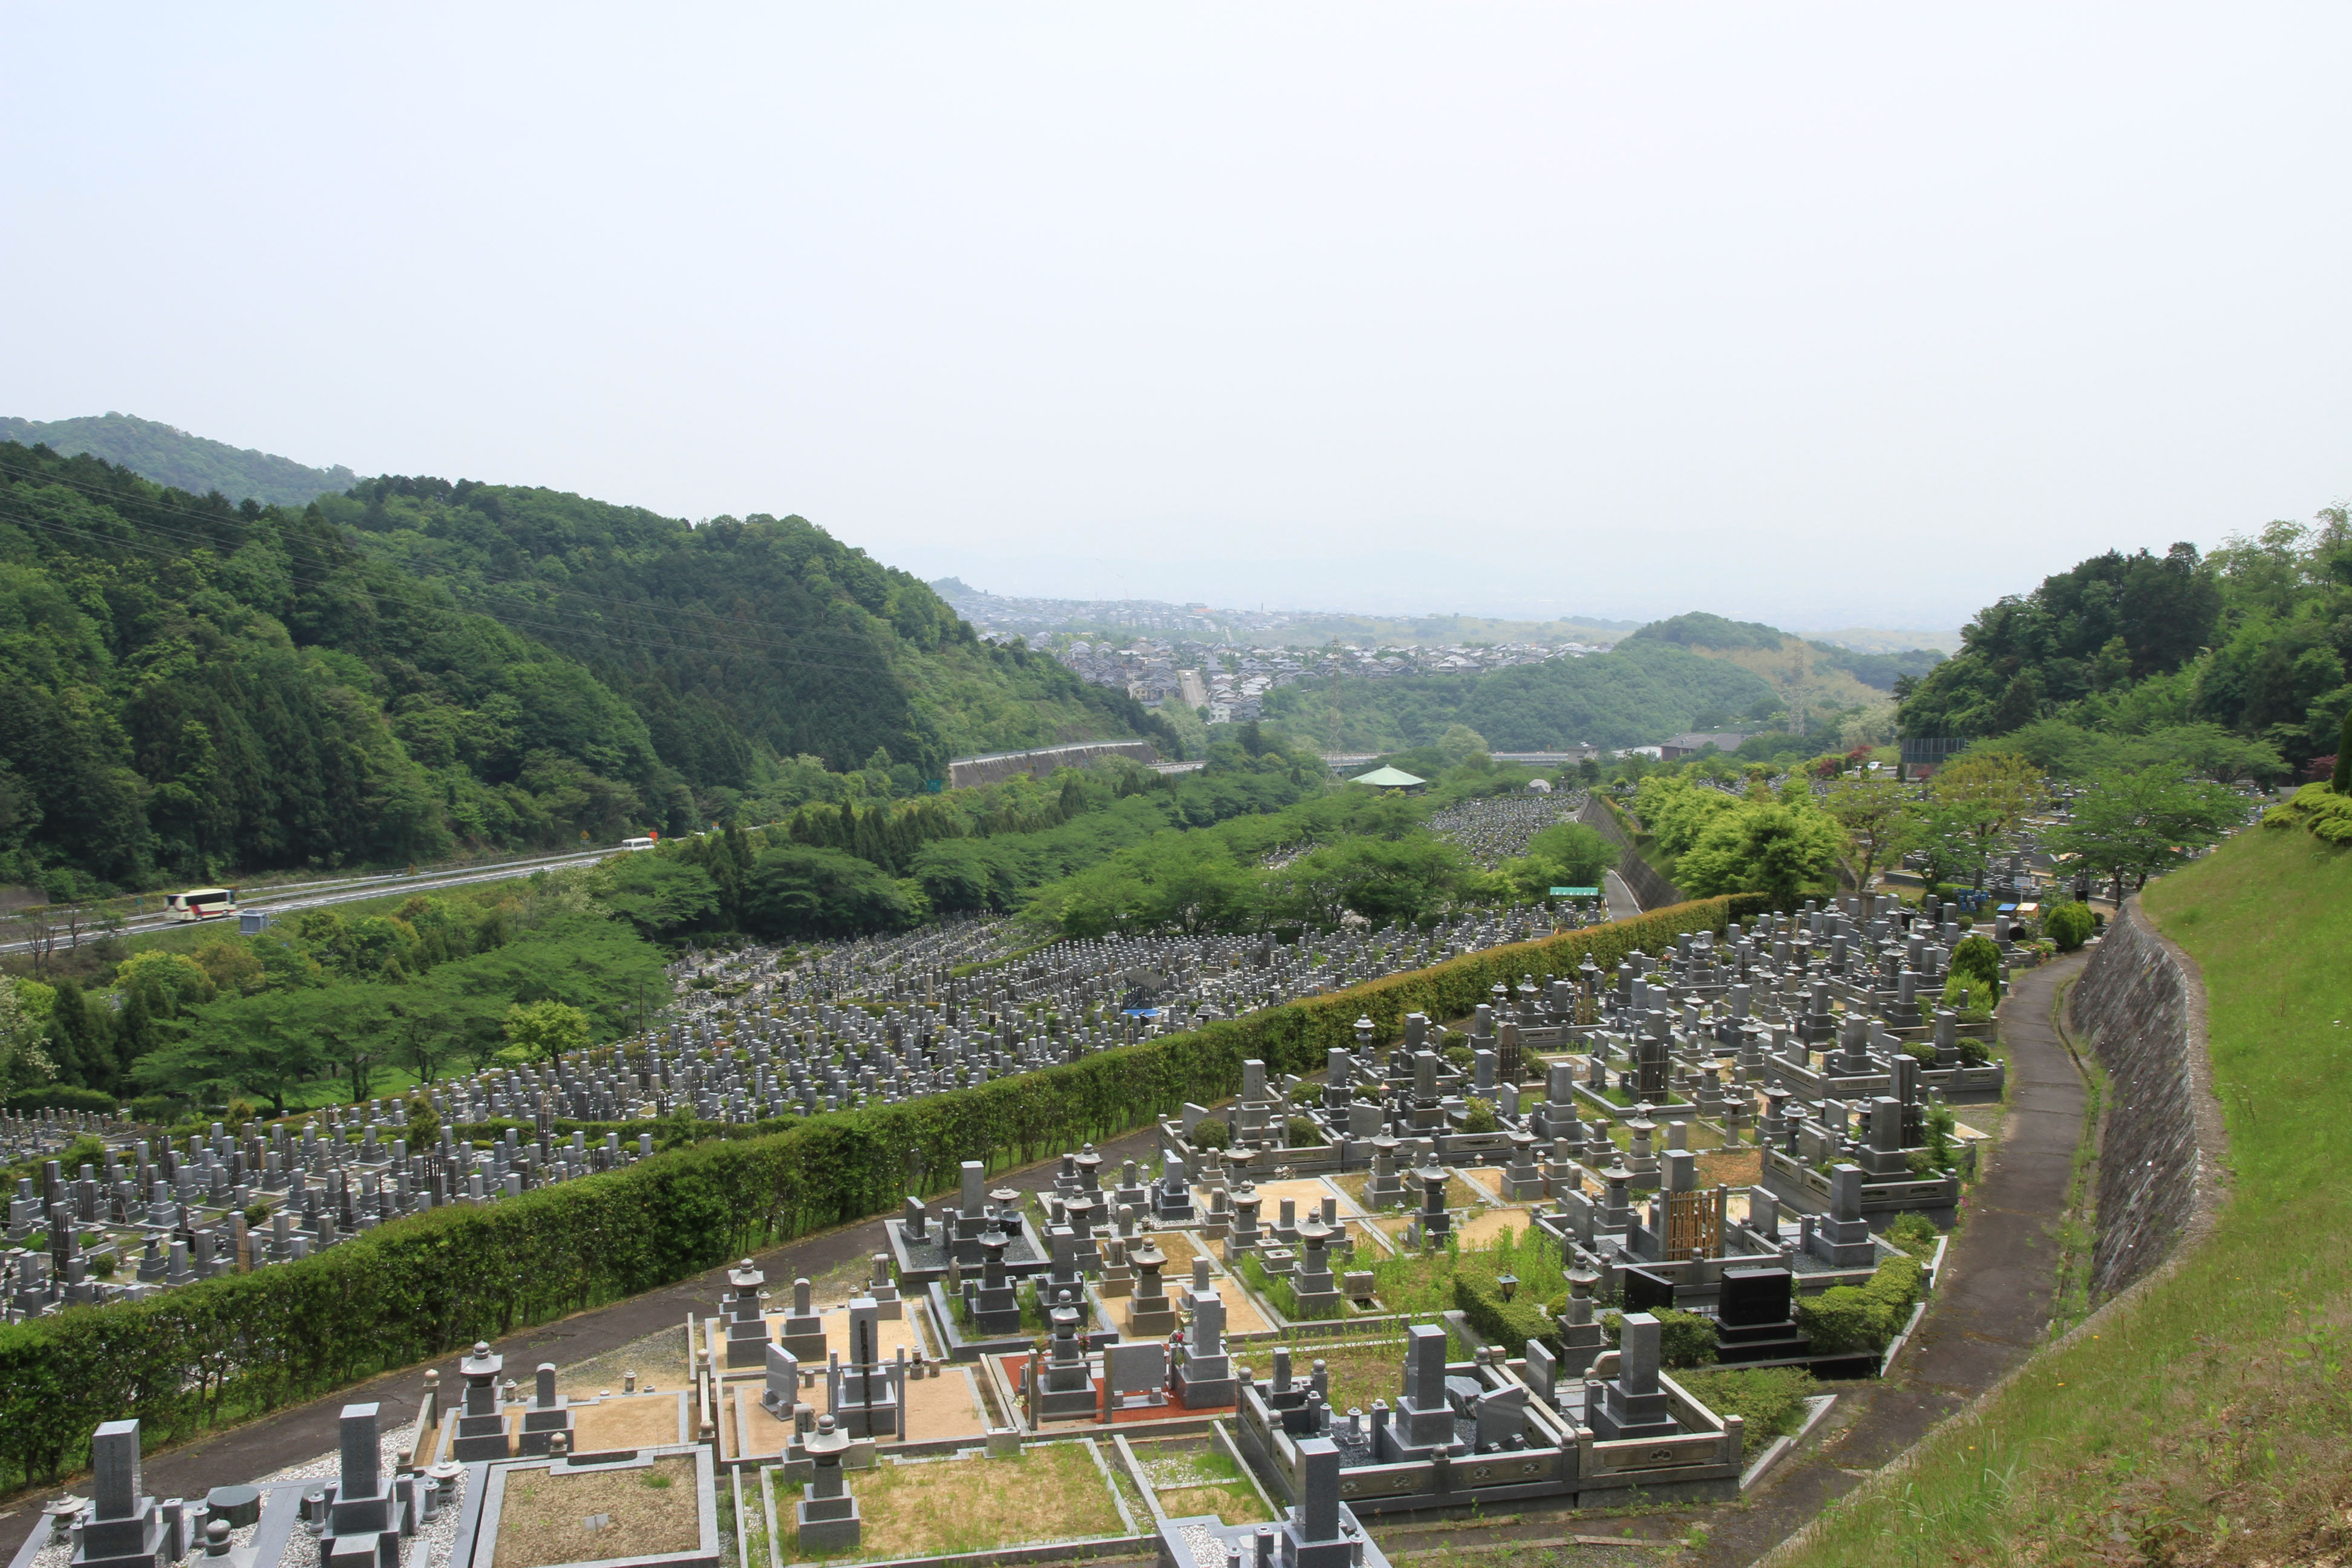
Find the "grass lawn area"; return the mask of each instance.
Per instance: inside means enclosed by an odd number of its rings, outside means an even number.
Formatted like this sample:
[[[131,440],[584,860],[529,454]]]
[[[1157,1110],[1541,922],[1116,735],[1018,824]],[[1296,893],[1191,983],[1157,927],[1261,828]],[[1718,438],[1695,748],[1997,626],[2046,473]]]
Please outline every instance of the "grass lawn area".
[[[910,1464],[887,1464],[852,1475],[847,1486],[859,1503],[864,1524],[860,1546],[830,1555],[845,1559],[892,1558],[983,1552],[1031,1542],[1118,1535],[1124,1529],[1108,1484],[1084,1442],[1024,1447],[1019,1458],[949,1459]],[[796,1489],[779,1486],[779,1529],[789,1534],[795,1527],[785,1522],[788,1493],[797,1501]],[[789,1542],[781,1554],[788,1561],[807,1560]]]
[[[650,1468],[558,1475],[543,1470],[518,1470],[508,1482],[498,1515],[493,1568],[544,1568],[548,1565],[694,1551],[700,1542],[695,1466],[691,1457],[680,1456],[656,1459]],[[593,1519],[600,1522],[592,1531],[584,1521]]]
[[[1271,1514],[1239,1466],[1221,1447],[1197,1442],[1136,1445],[1136,1455],[1151,1484],[1160,1508],[1174,1519],[1213,1513],[1227,1525],[1271,1521]]]
[[[2252,830],[2149,889],[2146,900],[2164,930],[2199,962],[2209,994],[2210,1057],[2229,1132],[2230,1194],[2212,1237],[2101,1331],[2036,1360],[1974,1420],[1954,1423],[1929,1437],[1921,1462],[1895,1485],[1866,1488],[1830,1517],[1822,1537],[1797,1560],[1810,1568],[1920,1563],[2250,1564],[2340,1562],[2352,1489],[2352,1183],[2336,1142],[2352,1113],[2352,855],[2296,831]]]
[[[1290,1341],[1293,1377],[1302,1381],[1310,1376],[1315,1360],[1323,1359],[1329,1380],[1329,1407],[1341,1414],[1351,1408],[1369,1410],[1374,1399],[1386,1399],[1393,1405],[1401,1395],[1406,1341],[1401,1336],[1369,1342],[1336,1344],[1314,1340]],[[1258,1377],[1271,1376],[1272,1347],[1251,1346],[1240,1356]]]

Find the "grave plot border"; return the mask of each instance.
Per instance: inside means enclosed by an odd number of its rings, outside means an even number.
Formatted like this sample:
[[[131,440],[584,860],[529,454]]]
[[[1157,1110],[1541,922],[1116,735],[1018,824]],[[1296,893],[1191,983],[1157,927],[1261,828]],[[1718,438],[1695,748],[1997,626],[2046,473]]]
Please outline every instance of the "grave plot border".
[[[988,1568],[998,1565],[1068,1562],[1129,1555],[1154,1543],[1158,1536],[1143,1533],[1112,1477],[1097,1436],[1090,1433],[1028,1434],[1034,1440],[1024,1447],[1072,1442],[1085,1443],[1127,1534],[1068,1538],[966,1552],[906,1557],[829,1557],[819,1560],[784,1556],[780,1537],[771,1532],[771,1568]],[[984,1450],[967,1445],[955,1450],[955,1458],[986,1464]],[[780,1466],[762,1467],[761,1488],[772,1486],[768,1472],[784,1468]],[[920,1458],[918,1462],[956,1462],[947,1456]]]
[[[697,1443],[644,1447],[625,1460],[600,1455],[593,1464],[575,1464],[572,1460],[534,1456],[467,1464],[468,1484],[457,1531],[446,1554],[435,1568],[490,1568],[495,1560],[498,1514],[509,1473],[524,1469],[551,1469],[562,1464],[568,1472],[647,1468],[657,1458],[690,1455],[694,1460],[699,1544],[693,1551],[602,1559],[584,1558],[542,1568],[721,1568],[721,1539],[717,1521],[717,1484],[715,1460],[709,1448]],[[487,1547],[490,1555],[476,1563]]]
[[[1276,1502],[1236,1445],[1222,1416],[1211,1418],[1209,1437],[1213,1448],[1220,1449],[1233,1461],[1274,1521],[1282,1519],[1285,1506]],[[1156,1488],[1149,1478],[1126,1433],[1113,1433],[1113,1442],[1158,1525],[1169,1524],[1178,1518],[1196,1518],[1211,1516],[1172,1516],[1159,1506]],[[1149,1434],[1145,1440],[1178,1437],[1179,1434]]]
[[[481,1508],[471,1521],[473,1531],[458,1525],[458,1539],[449,1543],[449,1554],[436,1568],[490,1568],[499,1554],[499,1509],[506,1500],[506,1478],[519,1469],[553,1469],[561,1464],[567,1472],[604,1469],[644,1469],[676,1454],[694,1457],[694,1513],[700,1541],[690,1552],[656,1552],[638,1556],[588,1556],[563,1563],[546,1563],[542,1568],[719,1568],[719,1497],[714,1455],[702,1444],[665,1444],[638,1449],[627,1461],[598,1455],[591,1465],[546,1458],[517,1458],[513,1460],[482,1460]],[[463,1542],[467,1553],[458,1557],[458,1542]]]

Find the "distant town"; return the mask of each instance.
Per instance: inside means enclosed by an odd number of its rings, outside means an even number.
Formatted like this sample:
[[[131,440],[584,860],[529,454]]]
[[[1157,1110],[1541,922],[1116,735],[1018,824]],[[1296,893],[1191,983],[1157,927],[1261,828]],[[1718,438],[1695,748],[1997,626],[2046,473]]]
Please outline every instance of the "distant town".
[[[1006,641],[1015,637],[1052,656],[1091,684],[1119,689],[1153,710],[1172,700],[1203,711],[1212,724],[1260,718],[1267,692],[1307,679],[1352,677],[1378,679],[1414,675],[1475,674],[1610,651],[1616,633],[1636,624],[1467,622],[1471,626],[1521,633],[1501,640],[1427,640],[1410,637],[1413,629],[1454,630],[1466,622],[1460,616],[1395,619],[1324,611],[1228,609],[1149,600],[1073,600],[992,595],[947,577],[930,585],[984,637]]]

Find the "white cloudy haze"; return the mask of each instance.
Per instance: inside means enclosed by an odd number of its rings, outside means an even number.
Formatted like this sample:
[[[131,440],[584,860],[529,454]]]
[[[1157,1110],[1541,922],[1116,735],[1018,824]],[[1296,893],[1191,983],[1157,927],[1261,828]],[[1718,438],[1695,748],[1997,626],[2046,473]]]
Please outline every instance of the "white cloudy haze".
[[[1221,604],[1644,616],[1698,607],[1796,626],[1945,625],[2096,550],[2221,537],[2352,493],[2348,10],[2334,7],[982,5],[755,7],[8,7],[7,180],[0,188],[0,413],[50,419],[118,409],[319,464],[549,485],[685,515],[798,511],[887,562],[1009,593],[1203,598]]]

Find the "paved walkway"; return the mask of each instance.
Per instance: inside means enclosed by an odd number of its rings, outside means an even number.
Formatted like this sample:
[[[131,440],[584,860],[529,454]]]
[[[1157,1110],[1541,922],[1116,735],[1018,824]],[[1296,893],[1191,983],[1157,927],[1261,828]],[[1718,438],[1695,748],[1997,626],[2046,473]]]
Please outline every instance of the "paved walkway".
[[[339,1411],[347,1404],[377,1402],[387,1429],[415,1419],[426,1364],[439,1366],[445,1390],[462,1386],[457,1352],[435,1362],[404,1368],[322,1397],[144,1458],[145,1488],[156,1497],[202,1498],[214,1486],[245,1482],[315,1458],[337,1447]],[[567,1366],[612,1352],[660,1331],[680,1329],[688,1317],[715,1314],[726,1289],[726,1266],[675,1285],[514,1333],[494,1343],[516,1377],[543,1361]],[[757,1258],[772,1280],[816,1276],[887,1249],[881,1216],[794,1241]],[[0,1562],[8,1561],[40,1518],[39,1507],[65,1485],[23,1493],[0,1518]],[[1059,1157],[1012,1172],[992,1174],[991,1184],[1034,1191],[1050,1185]],[[1097,1147],[1109,1160],[1141,1159],[1156,1148],[1156,1131],[1147,1127]]]
[[[1613,868],[1603,872],[1603,884],[1608,917],[1612,921],[1637,918],[1643,912],[1642,907],[1622,878]]]
[[[2080,973],[2080,956],[2032,970],[2016,982],[2000,1015],[2013,1086],[2010,1112],[1985,1173],[1967,1202],[1966,1220],[1947,1253],[1948,1285],[1937,1293],[1885,1382],[1852,1385],[1804,1447],[1783,1458],[1748,1502],[1705,1519],[1712,1533],[1707,1546],[1676,1560],[1694,1568],[1734,1568],[1752,1563],[2004,1376],[2037,1348],[2052,1314],[2057,1253],[2052,1233],[2063,1214],[2085,1107],[2085,1088],[2051,1020],[2058,985]]]

